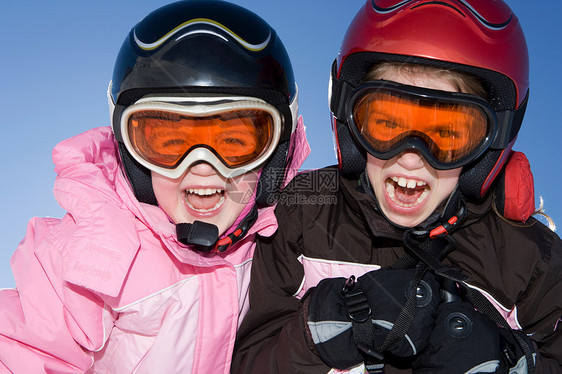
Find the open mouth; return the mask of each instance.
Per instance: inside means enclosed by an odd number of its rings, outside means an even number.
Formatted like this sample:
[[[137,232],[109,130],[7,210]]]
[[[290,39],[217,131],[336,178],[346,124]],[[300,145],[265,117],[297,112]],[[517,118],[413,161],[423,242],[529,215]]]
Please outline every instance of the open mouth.
[[[207,213],[215,211],[221,207],[225,200],[225,192],[223,189],[213,188],[192,188],[185,191],[185,199],[187,206],[197,212],[203,213]]]
[[[401,207],[408,208],[414,207],[422,203],[426,199],[429,194],[430,188],[426,182],[420,180],[404,178],[405,177],[391,177],[386,180],[386,191],[389,198],[397,205]]]

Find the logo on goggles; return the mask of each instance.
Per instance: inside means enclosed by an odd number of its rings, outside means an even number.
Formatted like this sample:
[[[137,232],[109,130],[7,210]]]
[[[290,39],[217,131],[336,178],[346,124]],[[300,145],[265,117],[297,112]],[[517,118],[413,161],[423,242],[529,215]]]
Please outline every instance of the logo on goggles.
[[[184,102],[180,103],[168,102],[174,98],[153,98],[140,101],[124,110],[121,121],[121,128],[125,145],[133,157],[142,165],[153,171],[170,178],[179,178],[195,162],[202,161],[207,162],[225,177],[230,178],[245,173],[258,167],[272,154],[279,141],[281,130],[281,117],[274,107],[257,99],[247,98],[221,100],[217,102]]]
[[[472,95],[452,93],[388,83],[368,83],[354,91],[348,104],[347,113],[352,133],[365,150],[379,159],[390,159],[406,149],[415,149],[422,153],[428,162],[437,169],[450,169],[462,166],[481,155],[490,145],[497,131],[496,116],[485,100]]]

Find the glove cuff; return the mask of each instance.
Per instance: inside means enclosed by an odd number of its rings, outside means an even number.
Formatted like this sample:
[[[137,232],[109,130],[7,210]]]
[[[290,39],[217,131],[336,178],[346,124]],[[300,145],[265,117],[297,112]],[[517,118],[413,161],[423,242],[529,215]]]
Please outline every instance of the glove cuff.
[[[347,312],[343,291],[344,285],[346,281],[345,278],[329,278],[321,281],[310,294],[308,304],[308,310],[307,327],[318,354],[326,364],[333,368],[340,369],[347,369],[364,361],[358,350],[353,339],[352,330],[352,323]]]
[[[303,303],[301,309],[301,323],[304,327],[303,332],[304,332],[305,340],[306,344],[310,351],[319,356],[320,356],[316,348],[316,346],[313,340],[311,331],[309,326],[308,321],[310,298],[309,299],[310,292],[308,292],[303,299]]]

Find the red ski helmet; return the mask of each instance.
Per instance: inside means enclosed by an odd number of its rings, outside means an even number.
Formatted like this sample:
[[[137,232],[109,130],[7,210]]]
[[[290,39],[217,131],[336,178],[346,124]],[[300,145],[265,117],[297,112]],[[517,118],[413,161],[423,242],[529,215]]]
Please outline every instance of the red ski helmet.
[[[343,174],[356,174],[365,170],[366,152],[353,137],[347,123],[346,105],[352,94],[374,64],[385,62],[402,62],[452,70],[475,76],[482,81],[489,95],[488,100],[495,112],[499,130],[492,144],[480,157],[463,167],[459,182],[462,193],[469,199],[479,199],[484,195],[500,172],[511,151],[522,121],[528,97],[529,75],[528,53],[525,38],[517,17],[503,1],[479,0],[367,0],[350,25],[343,40],[339,54],[332,67],[330,89],[330,106],[333,116],[333,128],[339,165]]]

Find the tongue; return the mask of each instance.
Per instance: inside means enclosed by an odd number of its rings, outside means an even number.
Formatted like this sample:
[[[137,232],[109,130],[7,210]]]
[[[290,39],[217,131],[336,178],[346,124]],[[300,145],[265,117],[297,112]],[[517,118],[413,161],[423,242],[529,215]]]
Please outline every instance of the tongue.
[[[401,202],[407,204],[411,204],[415,203],[424,191],[424,187],[417,187],[412,189],[410,188],[401,187],[395,184],[395,197]]]
[[[214,208],[220,200],[223,195],[219,193],[215,193],[211,195],[200,195],[193,193],[187,193],[186,199],[191,206],[196,209],[201,210],[208,210]]]

